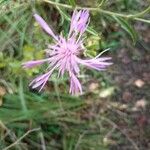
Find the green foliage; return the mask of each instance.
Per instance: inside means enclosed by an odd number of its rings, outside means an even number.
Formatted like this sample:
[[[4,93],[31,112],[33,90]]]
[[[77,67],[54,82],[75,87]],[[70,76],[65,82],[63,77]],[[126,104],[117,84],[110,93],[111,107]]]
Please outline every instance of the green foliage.
[[[75,0],[68,0],[71,5],[73,6],[77,5],[76,4]]]
[[[149,23],[149,19],[144,19],[145,12],[141,13],[142,15],[135,16],[139,10],[137,6],[130,5],[134,3],[141,5],[141,3],[136,0],[123,0],[114,2],[110,2],[106,0],[97,0],[93,1],[89,0],[83,1],[70,0],[66,1],[62,0],[53,1],[47,0],[39,1],[1,0],[0,3],[0,57],[0,87],[2,86],[7,92],[5,96],[0,96],[0,149],[3,149],[15,142],[29,130],[35,128],[40,128],[35,132],[29,134],[11,148],[18,150],[30,149],[41,149],[42,143],[44,139],[46,149],[59,150],[106,150],[110,149],[111,142],[105,142],[104,140],[111,129],[110,124],[102,119],[102,117],[111,117],[111,115],[107,116],[107,107],[102,103],[106,103],[99,98],[109,97],[114,94],[116,87],[112,86],[112,80],[108,73],[95,72],[94,70],[87,70],[81,69],[82,74],[80,80],[82,81],[85,92],[83,96],[74,97],[66,93],[66,88],[68,89],[68,76],[58,79],[55,74],[50,80],[44,91],[38,94],[36,90],[31,90],[28,86],[29,82],[38,74],[40,74],[45,71],[46,66],[39,68],[37,67],[32,69],[26,70],[23,69],[21,64],[26,61],[31,60],[41,59],[46,56],[44,50],[47,44],[52,43],[50,36],[45,34],[33,18],[33,13],[35,10],[45,18],[54,28],[56,33],[63,31],[67,37],[70,21],[70,15],[75,7],[78,9],[84,7],[83,5],[88,6],[90,10],[91,20],[90,24],[85,35],[85,45],[87,49],[83,56],[93,57],[100,53],[105,49],[109,48],[117,50],[120,44],[120,37],[125,39],[126,32],[127,32],[132,39],[133,43],[136,43],[137,39],[137,34],[133,27],[133,20]],[[89,83],[94,80],[100,85],[100,89],[92,91],[93,95],[88,90]],[[122,140],[121,135],[116,133],[116,138]],[[118,24],[126,31],[119,31]],[[127,13],[119,13],[124,11]],[[104,54],[107,55],[108,51]],[[114,24],[114,18],[116,22]]]
[[[126,32],[130,35],[133,42],[135,44],[137,40],[137,34],[133,27],[130,25],[128,21],[119,17],[113,16],[113,17],[121,26]]]
[[[59,148],[63,148],[67,150],[72,149],[76,149],[80,148],[84,150],[100,147],[105,150],[107,146],[103,144],[103,137],[99,134],[99,130],[96,126],[97,122],[93,123],[89,121],[84,121],[80,120],[76,114],[81,109],[87,105],[85,100],[84,101],[79,98],[73,97],[66,95],[61,95],[60,99],[61,103],[57,98],[57,95],[54,93],[39,95],[31,93],[24,93],[26,104],[26,111],[23,111],[21,105],[20,96],[17,94],[7,94],[4,98],[5,102],[3,106],[0,110],[0,117],[2,122],[11,130],[16,133],[17,136],[21,136],[28,127],[29,129],[29,121],[32,122],[30,126],[35,127],[41,126],[41,130],[45,138],[49,138],[49,140],[54,140],[58,143],[58,141],[63,144],[57,144],[46,143],[46,147],[49,148],[55,146]],[[25,138],[25,140],[29,139],[33,142],[37,143],[38,138],[33,136],[28,136],[31,138]],[[105,134],[106,130],[104,129],[101,133]],[[60,139],[53,138],[55,135]],[[2,144],[7,144],[4,140]],[[32,147],[35,147],[33,143],[32,142]]]

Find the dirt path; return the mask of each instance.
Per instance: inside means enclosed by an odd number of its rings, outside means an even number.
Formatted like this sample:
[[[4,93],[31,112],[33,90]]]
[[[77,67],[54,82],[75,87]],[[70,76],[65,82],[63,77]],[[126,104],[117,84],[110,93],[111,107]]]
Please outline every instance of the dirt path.
[[[132,149],[146,150],[150,149],[150,93],[150,49],[148,49],[150,46],[150,42],[149,44],[150,39],[149,34],[150,36],[150,31],[146,27],[140,30],[140,34],[141,32],[142,37],[135,47],[130,46],[131,44],[127,41],[122,43],[125,47],[119,50],[117,54],[113,55],[113,60],[114,64],[113,68],[112,77],[114,80],[114,84],[118,86],[117,94],[113,97],[113,101],[115,101],[119,103],[123,106],[121,110],[116,110],[114,122],[118,125],[121,130],[126,133],[127,136],[125,141],[112,146],[112,150],[134,150]],[[135,143],[133,144],[128,144],[130,138],[131,142]],[[120,116],[123,112],[124,116]],[[136,144],[137,148],[133,146]]]

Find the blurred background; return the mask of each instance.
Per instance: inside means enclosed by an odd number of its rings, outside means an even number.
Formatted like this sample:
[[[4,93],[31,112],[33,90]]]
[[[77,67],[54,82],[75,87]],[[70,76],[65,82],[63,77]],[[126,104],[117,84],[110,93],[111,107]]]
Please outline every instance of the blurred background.
[[[146,150],[150,149],[150,101],[149,97],[150,71],[149,63],[150,57],[150,13],[149,9],[150,1],[148,0],[140,1],[142,0],[55,0],[0,0],[0,150],[62,150]],[[91,21],[88,29],[84,36],[86,37],[85,44],[87,51],[85,51],[84,56],[92,58],[104,50],[110,47],[110,50],[104,53],[103,56],[111,56],[114,64],[104,72],[100,72],[81,67],[81,74],[79,78],[83,87],[83,94],[78,96],[72,96],[68,94],[69,86],[68,76],[58,79],[55,74],[52,76],[42,92],[30,89],[28,85],[33,78],[44,72],[45,67],[38,67],[31,69],[24,70],[21,65],[24,61],[40,59],[45,57],[44,51],[48,44],[52,43],[52,38],[45,33],[33,18],[33,13],[36,12],[44,18],[56,34],[62,34],[67,35],[69,27],[70,19],[73,9],[69,8],[74,6],[93,8],[97,8],[97,10],[91,10],[90,15]],[[139,14],[129,18],[125,16],[130,14]],[[106,11],[98,11],[102,9]],[[116,12],[117,14],[109,13]]]

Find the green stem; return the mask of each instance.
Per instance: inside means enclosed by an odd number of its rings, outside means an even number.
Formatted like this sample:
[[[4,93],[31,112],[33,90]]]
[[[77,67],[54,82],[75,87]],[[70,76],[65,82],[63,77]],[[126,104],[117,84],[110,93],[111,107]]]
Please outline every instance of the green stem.
[[[24,95],[23,86],[23,80],[21,76],[20,75],[19,86],[19,94],[22,107],[22,110],[25,112],[27,112],[27,108]]]
[[[105,0],[102,0],[100,4],[97,6],[100,7],[105,3]]]
[[[150,25],[150,20],[148,20],[140,18],[134,18],[134,20],[141,21],[142,22],[149,23]]]
[[[150,6],[143,11],[134,15],[128,15],[128,18],[135,18],[143,16],[148,13],[150,12]]]
[[[118,13],[105,10],[104,10],[100,8],[88,7],[84,7],[76,6],[75,8],[77,9],[86,9],[90,11],[97,11],[104,14],[112,16],[112,15],[115,16],[126,18],[130,19],[131,18],[135,20],[137,20],[143,22],[150,23],[150,20],[148,20],[140,18],[139,17],[143,16],[149,12],[150,12],[150,5],[148,8],[141,12],[136,14],[131,14],[125,15],[127,14],[122,14]],[[43,1],[52,5],[61,7],[70,9],[74,9],[74,8],[73,6],[67,4],[63,4],[61,3],[55,2],[48,0],[43,0]]]

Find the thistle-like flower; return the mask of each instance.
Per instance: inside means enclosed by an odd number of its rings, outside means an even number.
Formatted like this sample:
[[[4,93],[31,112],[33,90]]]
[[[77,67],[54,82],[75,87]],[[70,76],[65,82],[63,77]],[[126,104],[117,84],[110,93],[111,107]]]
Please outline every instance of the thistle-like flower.
[[[113,63],[107,61],[111,59],[110,57],[99,57],[99,55],[94,58],[90,59],[81,59],[78,57],[85,49],[82,36],[85,31],[86,30],[89,23],[89,14],[88,10],[82,10],[78,11],[76,9],[73,13],[71,20],[70,28],[67,39],[61,35],[57,36],[53,32],[47,24],[38,14],[34,14],[35,19],[39,24],[49,35],[53,37],[54,41],[54,44],[48,46],[48,49],[46,50],[47,54],[47,58],[45,59],[33,61],[28,61],[30,62],[23,63],[23,67],[26,68],[30,68],[44,63],[48,63],[48,67],[46,73],[39,76],[33,80],[30,84],[31,85],[33,89],[38,87],[40,92],[52,74],[54,70],[58,70],[58,77],[63,75],[66,71],[67,72],[70,78],[70,93],[73,94],[82,93],[82,87],[77,77],[78,76],[80,71],[79,66],[79,64],[87,66],[89,68],[95,69],[99,71],[104,70],[105,70],[107,66],[111,65]]]

